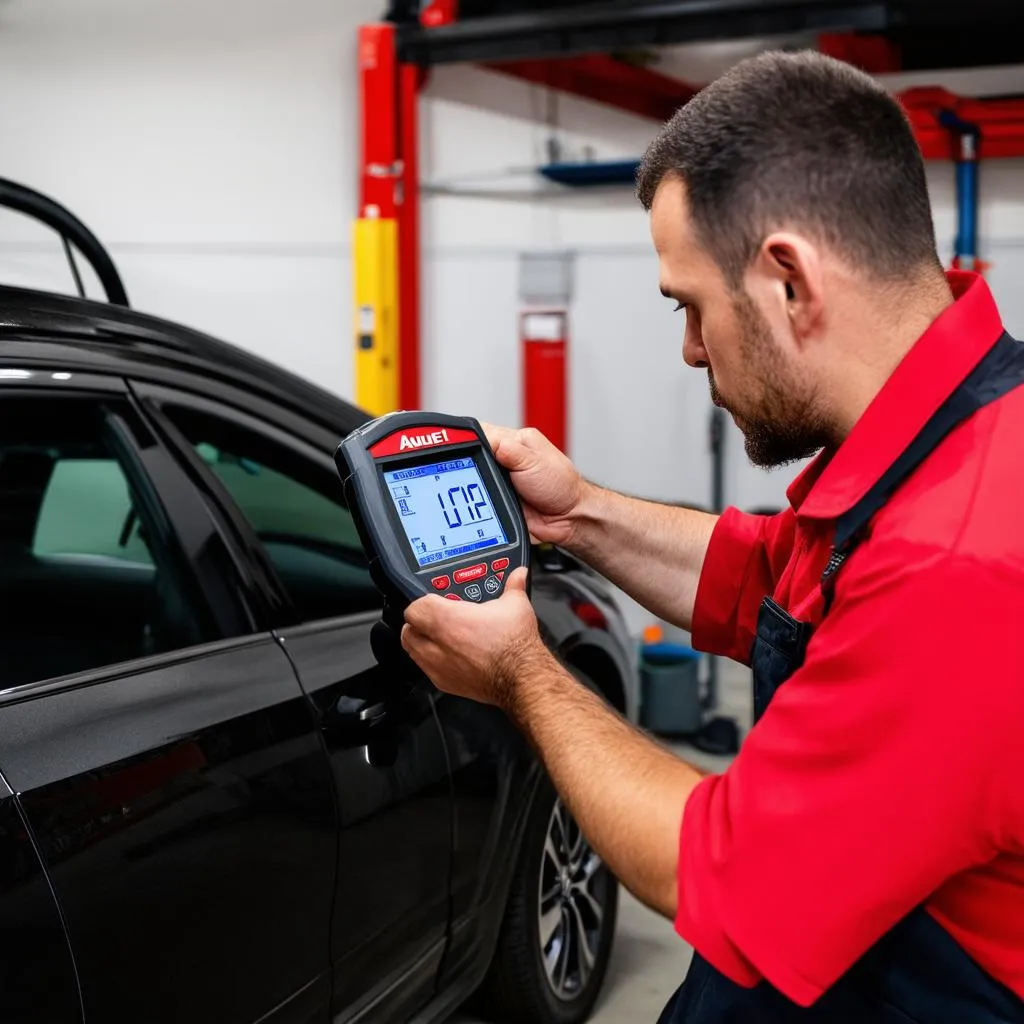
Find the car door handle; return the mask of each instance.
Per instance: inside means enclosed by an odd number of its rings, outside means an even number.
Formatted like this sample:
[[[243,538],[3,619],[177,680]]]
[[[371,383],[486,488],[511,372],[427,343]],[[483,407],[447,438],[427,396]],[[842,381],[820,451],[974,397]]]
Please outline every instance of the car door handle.
[[[387,705],[383,702],[374,702],[363,699],[350,697],[342,695],[338,700],[335,706],[334,715],[339,722],[348,723],[354,726],[360,726],[369,729],[378,724],[387,716]]]
[[[342,695],[329,709],[324,716],[322,724],[333,740],[345,746],[362,746],[372,741],[376,730],[388,718],[388,705],[384,702]]]

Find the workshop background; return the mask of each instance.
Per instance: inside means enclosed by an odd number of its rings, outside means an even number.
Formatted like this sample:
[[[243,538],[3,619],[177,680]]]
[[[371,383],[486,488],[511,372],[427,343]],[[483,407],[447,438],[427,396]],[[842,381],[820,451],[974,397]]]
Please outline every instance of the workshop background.
[[[362,95],[358,55],[359,26],[380,21],[384,0],[184,0],[172,5],[126,0],[8,0],[0,6],[0,119],[5,175],[57,198],[90,225],[118,262],[134,306],[202,329],[281,363],[344,397],[356,396],[352,224],[360,216]],[[588,188],[554,185],[535,169],[552,162],[637,159],[656,128],[655,120],[469,63],[432,67],[418,103],[421,259],[420,404],[513,425],[523,422],[521,256],[547,251],[570,254],[572,283],[568,307],[567,447],[585,474],[603,483],[651,498],[710,505],[713,497],[706,379],[681,363],[682,319],[660,295],[647,221],[628,185]],[[984,142],[980,174],[979,251],[1011,332],[1024,329],[1024,177],[1020,158],[986,159]],[[894,91],[937,85],[962,98],[1024,94],[1024,66],[943,67],[966,60],[988,65],[995,53],[994,30],[979,42],[960,29],[955,52],[938,52],[923,70],[880,75]],[[643,51],[657,73],[695,84],[708,81],[738,59],[768,47],[820,45],[813,32],[777,37],[704,42]],[[55,236],[24,218],[3,214],[0,247],[5,279],[71,290],[67,265]],[[748,466],[732,423],[726,429],[723,498],[744,508],[780,505],[792,471],[765,473]],[[944,258],[951,259],[957,231],[955,165],[949,158],[928,161],[937,231]],[[622,95],[666,107],[640,73],[620,80]],[[899,49],[864,45],[853,54],[898,66]],[[1010,126],[1024,155],[1024,118]],[[540,81],[551,71],[535,64],[527,70]]]
[[[774,47],[818,47],[864,67],[907,100],[923,143],[942,259],[983,267],[1012,334],[1024,330],[1024,53],[1020,35],[986,19],[1009,5],[877,4],[764,4],[789,10],[797,31],[763,34],[777,23],[762,13],[748,31],[742,15],[689,20],[693,3],[637,3],[637,29],[620,53],[616,29],[580,37],[577,52],[561,54],[574,32],[526,33],[461,60],[457,29],[489,5],[441,0],[422,4],[368,0],[0,0],[0,174],[56,198],[89,224],[115,259],[135,308],[200,329],[257,353],[350,400],[421,406],[510,425],[563,419],[567,450],[588,478],[634,495],[703,506],[779,507],[797,467],[768,474],[748,466],[738,430],[725,420],[718,487],[711,449],[713,415],[705,377],[681,362],[683,319],[658,292],[657,264],[644,215],[633,195],[627,170],[676,103],[743,57]],[[626,900],[609,984],[596,1021],[652,1019],[685,970],[685,956],[669,925]],[[58,238],[27,218],[0,211],[0,274],[5,282],[71,293],[74,286]],[[423,22],[422,36],[453,41],[424,58],[430,69],[394,69],[396,31],[386,14]],[[388,309],[402,317],[389,342],[402,367],[390,377],[359,348],[360,338],[380,333]],[[527,373],[530,329],[541,340],[566,341],[564,392],[557,364]],[[747,676],[726,665],[721,707],[743,717]],[[664,20],[663,47],[645,43],[641,20],[653,11]],[[526,7],[553,15],[555,4],[494,3],[495,18]],[[650,617],[624,600],[630,624],[638,637]],[[976,128],[978,164],[957,167]],[[977,209],[960,200],[977,171]],[[372,222],[393,219],[398,232],[389,235]],[[578,16],[600,5],[578,3]]]

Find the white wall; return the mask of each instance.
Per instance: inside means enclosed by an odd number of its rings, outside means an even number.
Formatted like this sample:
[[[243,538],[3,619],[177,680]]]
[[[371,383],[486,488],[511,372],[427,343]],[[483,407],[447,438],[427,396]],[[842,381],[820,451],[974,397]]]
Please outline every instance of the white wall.
[[[216,0],[179,0],[174,5],[145,0],[10,0],[0,6],[0,133],[4,140],[1,174],[55,196],[81,216],[110,248],[125,280],[135,306],[204,329],[282,362],[344,395],[352,391],[350,227],[357,199],[355,26],[379,14],[379,0]],[[0,216],[0,278],[45,283],[69,292],[72,282],[53,236],[10,214]]]
[[[357,200],[356,26],[379,15],[384,0],[183,0],[171,5],[153,0],[9,0],[0,6],[0,132],[5,141],[2,174],[53,194],[85,219],[113,251],[136,307],[202,328],[276,360],[344,396],[353,392],[351,345],[351,263],[349,235]],[[502,200],[434,195],[424,198],[424,403],[508,423],[519,422],[520,371],[517,337],[517,256],[523,249],[566,248],[576,252],[576,298],[572,312],[571,449],[583,471],[604,483],[650,497],[706,503],[710,500],[706,380],[681,362],[682,320],[657,292],[657,269],[645,218],[627,189],[538,199],[530,175],[499,173],[543,160],[548,105],[542,90],[467,67],[435,70],[422,106],[423,179],[514,194]],[[1024,333],[1024,296],[1015,284],[1024,268],[1024,176],[1020,162],[993,162],[983,167],[982,254],[994,263],[990,276],[1011,328]],[[639,156],[656,125],[582,101],[559,96],[554,109],[559,136],[575,154],[589,147],[598,158]],[[54,238],[18,217],[0,214],[0,278],[70,290],[70,278]],[[726,497],[740,506],[781,503],[792,469],[768,475],[747,467],[737,431],[730,430]],[[765,43],[677,48],[666,57],[673,72],[700,82]],[[1024,90],[1024,68],[943,75],[942,83],[966,93]],[[940,241],[947,254],[954,234],[953,170],[943,163],[930,171]],[[894,88],[940,76],[892,78]]]

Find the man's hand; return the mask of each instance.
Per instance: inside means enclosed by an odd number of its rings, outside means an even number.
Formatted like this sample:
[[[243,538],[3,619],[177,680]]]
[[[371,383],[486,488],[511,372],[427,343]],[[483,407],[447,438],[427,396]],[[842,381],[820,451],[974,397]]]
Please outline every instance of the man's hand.
[[[601,573],[654,615],[690,631],[701,570],[717,517],[694,510],[626,497],[585,480],[567,456],[534,428],[517,429],[481,424],[498,462],[510,473],[533,541],[560,545]]]
[[[513,484],[520,498],[527,524],[533,539],[538,542],[569,546],[574,530],[573,516],[581,501],[587,484],[569,458],[535,428],[513,429],[484,424],[483,429],[498,461],[510,473]]]
[[[524,731],[593,847],[625,885],[646,904],[671,918],[676,911],[679,830],[684,804],[701,775],[632,727],[599,696],[574,679],[544,645],[525,588],[525,569],[511,574],[502,597],[482,605],[450,601],[432,594],[409,605],[401,640],[405,649],[438,688],[452,694],[499,707]]]
[[[439,690],[508,710],[515,699],[517,669],[528,659],[548,656],[540,636],[536,617],[526,593],[527,570],[519,568],[509,576],[504,592],[499,599],[479,605],[467,601],[455,602],[433,595],[421,598],[406,609],[402,638],[403,647]]]

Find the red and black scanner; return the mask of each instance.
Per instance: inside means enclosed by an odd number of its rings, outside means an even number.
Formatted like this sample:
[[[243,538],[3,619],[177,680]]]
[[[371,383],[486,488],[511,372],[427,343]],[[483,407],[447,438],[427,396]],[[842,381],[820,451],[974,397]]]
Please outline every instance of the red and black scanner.
[[[530,538],[518,499],[506,471],[498,464],[477,419],[428,412],[396,412],[376,419],[355,430],[341,442],[334,456],[349,506],[368,557],[372,578],[385,597],[385,623],[399,629],[405,606],[431,592],[451,600],[481,603],[498,598],[511,571],[530,564]]]

